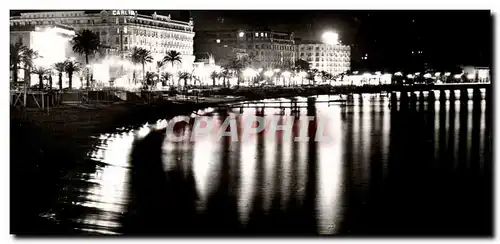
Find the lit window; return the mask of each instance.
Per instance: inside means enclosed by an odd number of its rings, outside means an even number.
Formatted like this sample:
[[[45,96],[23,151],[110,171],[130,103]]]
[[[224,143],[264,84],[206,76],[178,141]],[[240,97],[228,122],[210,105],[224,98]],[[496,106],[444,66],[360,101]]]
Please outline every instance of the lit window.
[[[244,37],[244,32],[240,32],[239,35],[240,39],[242,37]]]
[[[217,39],[216,42],[219,43],[222,41],[219,39]]]
[[[127,32],[127,27],[125,25],[124,30],[125,35]]]
[[[265,33],[265,37],[267,37],[267,33]]]
[[[258,33],[256,31],[255,36],[256,37],[258,37]]]

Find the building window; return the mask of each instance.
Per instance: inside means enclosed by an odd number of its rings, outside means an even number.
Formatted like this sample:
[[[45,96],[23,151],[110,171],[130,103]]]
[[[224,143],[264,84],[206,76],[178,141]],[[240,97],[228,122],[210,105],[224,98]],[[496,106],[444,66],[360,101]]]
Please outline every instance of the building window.
[[[86,23],[91,24],[91,20],[90,19],[86,21],[88,22]]]
[[[258,32],[256,32],[255,35],[255,37],[258,37]]]
[[[128,38],[126,37],[124,37],[124,42],[127,43],[128,42]]]
[[[116,44],[119,44],[119,37],[116,37]]]

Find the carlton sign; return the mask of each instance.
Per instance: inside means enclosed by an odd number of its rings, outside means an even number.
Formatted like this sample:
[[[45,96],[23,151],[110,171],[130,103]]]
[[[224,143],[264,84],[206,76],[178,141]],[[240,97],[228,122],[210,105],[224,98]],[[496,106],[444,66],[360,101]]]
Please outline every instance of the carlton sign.
[[[132,10],[112,10],[112,15],[117,16],[134,16],[138,13],[136,11]]]

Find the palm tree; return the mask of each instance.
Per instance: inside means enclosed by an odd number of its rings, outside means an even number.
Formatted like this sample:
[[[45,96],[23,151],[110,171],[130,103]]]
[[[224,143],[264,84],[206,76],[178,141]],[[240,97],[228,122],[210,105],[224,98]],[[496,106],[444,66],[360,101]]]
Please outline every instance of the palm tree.
[[[172,74],[168,72],[165,72],[161,74],[161,79],[163,83],[164,81],[166,85],[171,78],[172,78]]]
[[[210,75],[210,79],[211,78],[213,82],[213,86],[217,85],[216,84],[216,80],[219,76],[219,75],[216,71],[212,71]]]
[[[302,59],[299,59],[295,61],[295,69],[298,71],[308,71],[310,68],[310,63]]]
[[[43,66],[38,66],[31,72],[38,75],[39,79],[39,90],[43,90],[43,79],[45,75],[50,74],[50,71],[52,70],[42,67]]]
[[[145,63],[151,63],[153,60],[152,56],[150,51],[142,48],[135,47],[132,49],[131,60],[134,64],[140,64],[142,65],[143,73],[143,83],[145,80]]]
[[[311,71],[307,72],[307,74],[306,79],[309,80],[309,85],[311,85],[311,83],[315,81],[315,73],[314,71]]]
[[[58,72],[59,82],[59,90],[62,91],[62,75],[65,71],[66,64],[64,63],[66,62],[58,62],[53,65],[53,68]]]
[[[179,71],[178,73],[179,81],[182,80],[184,80],[184,87],[187,87],[187,80],[191,78],[191,74],[188,72],[183,71]]]
[[[89,56],[94,54],[94,53],[98,52],[100,45],[99,36],[95,33],[89,30],[86,29],[79,31],[76,35],[72,40],[73,46],[73,51],[76,53],[85,55],[86,66],[89,64]],[[89,72],[87,71],[86,79],[88,84],[86,84],[87,88],[90,86],[89,76]]]
[[[226,63],[226,68],[230,70],[233,70],[235,75],[236,75],[237,80],[237,84],[239,87],[240,82],[241,74],[243,70],[247,65],[250,61],[251,60],[244,58],[246,59],[233,58],[227,65]]]
[[[149,86],[150,89],[152,90],[152,89],[156,83],[156,79],[158,75],[156,73],[152,72],[146,72],[144,84],[145,86]]]
[[[18,79],[18,71],[20,67],[19,66],[23,59],[23,56],[24,52],[27,48],[27,47],[23,45],[21,40],[20,39],[14,44],[10,44],[10,68],[13,72],[13,83],[16,84]]]
[[[164,62],[162,61],[158,61],[156,62],[157,74],[158,74],[162,73],[160,72],[162,67],[164,66]]]
[[[174,67],[174,63],[177,62],[182,63],[182,60],[181,53],[174,50],[172,50],[167,52],[165,57],[163,58],[163,62],[165,63],[170,62],[172,66],[172,68]]]
[[[68,76],[69,82],[69,89],[72,89],[72,78],[74,73],[80,71],[80,67],[78,63],[79,62],[68,60],[66,61],[65,62],[65,70]]]
[[[27,81],[27,84],[28,88],[31,84],[31,76],[30,76],[33,65],[34,60],[40,57],[37,51],[34,50],[30,48],[25,48],[22,57],[22,62],[24,63],[25,75],[25,84]]]
[[[226,79],[230,77],[230,70],[226,68],[223,68],[222,72],[219,75],[219,77],[223,78],[223,87],[226,87]]]

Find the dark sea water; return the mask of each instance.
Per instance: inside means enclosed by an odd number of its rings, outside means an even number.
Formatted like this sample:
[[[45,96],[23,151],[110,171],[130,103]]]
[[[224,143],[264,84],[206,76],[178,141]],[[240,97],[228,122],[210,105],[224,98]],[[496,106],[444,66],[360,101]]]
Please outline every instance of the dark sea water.
[[[99,141],[86,155],[98,164],[90,170],[73,175],[58,188],[56,200],[40,212],[40,216],[59,225],[88,234],[175,235],[203,234],[208,235],[338,235],[342,236],[405,235],[492,235],[493,203],[491,134],[491,108],[484,95],[462,94],[457,92],[456,98],[431,100],[427,92],[412,95],[396,94],[402,101],[391,103],[390,95],[370,94],[354,95],[345,103],[317,103],[308,107],[284,108],[254,108],[198,111],[210,121],[220,125],[227,117],[236,119],[237,135],[241,137],[245,121],[253,115],[264,116],[265,120],[295,118],[289,116],[314,115],[317,120],[306,122],[296,119],[291,133],[274,133],[268,129],[242,140],[235,141],[212,132],[196,137],[195,141],[186,140],[175,142],[168,139],[164,128],[168,121],[160,119],[157,124],[145,125],[140,129],[100,136]],[[296,142],[293,138],[299,136],[301,123],[308,123],[308,135],[313,135],[319,123],[323,124],[329,140],[317,141],[313,140]],[[192,124],[174,130],[177,135],[192,135]],[[339,96],[318,96],[316,101],[337,100]],[[257,107],[265,105],[266,101],[261,101]]]

